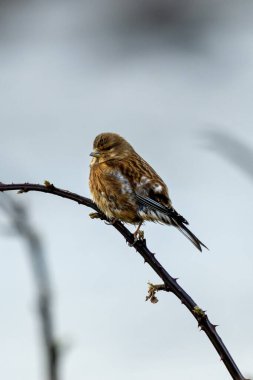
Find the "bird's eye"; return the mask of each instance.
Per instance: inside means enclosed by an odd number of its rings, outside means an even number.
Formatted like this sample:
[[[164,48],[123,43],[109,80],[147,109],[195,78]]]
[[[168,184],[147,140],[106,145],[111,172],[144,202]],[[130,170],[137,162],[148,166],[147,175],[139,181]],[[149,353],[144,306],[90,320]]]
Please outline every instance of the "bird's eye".
[[[114,146],[109,146],[105,148],[106,151],[110,151],[113,147]]]

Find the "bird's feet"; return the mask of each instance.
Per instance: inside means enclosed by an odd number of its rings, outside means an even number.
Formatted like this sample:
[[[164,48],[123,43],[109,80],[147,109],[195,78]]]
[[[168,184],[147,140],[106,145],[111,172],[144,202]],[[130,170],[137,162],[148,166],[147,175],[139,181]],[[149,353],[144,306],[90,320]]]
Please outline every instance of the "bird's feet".
[[[133,234],[134,238],[134,242],[131,244],[128,245],[132,246],[139,240],[144,240],[144,231],[140,230],[140,228],[143,223],[143,221],[141,221],[138,226],[136,230]]]
[[[139,230],[135,231],[133,235],[134,235],[134,242],[137,242],[139,240],[144,240],[144,231],[142,230]]]
[[[144,238],[144,231],[142,230],[138,230],[140,229],[137,230],[133,233],[134,239],[133,243],[129,243],[127,244],[131,247],[133,247],[137,241],[142,240],[143,242]]]

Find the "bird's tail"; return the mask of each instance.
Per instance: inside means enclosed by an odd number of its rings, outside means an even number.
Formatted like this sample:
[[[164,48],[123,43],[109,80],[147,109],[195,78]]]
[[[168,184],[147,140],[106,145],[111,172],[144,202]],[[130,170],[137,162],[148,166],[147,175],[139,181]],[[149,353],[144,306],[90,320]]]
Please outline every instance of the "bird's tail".
[[[180,221],[177,221],[177,218],[172,218],[173,221],[175,226],[183,235],[187,237],[196,248],[200,251],[202,251],[202,247],[203,247],[207,249],[209,248],[197,238],[185,225],[185,224]]]
[[[144,197],[136,192],[136,197],[142,208],[139,215],[145,220],[151,220],[155,222],[159,222],[175,226],[177,228],[191,241],[198,250],[202,251],[202,247],[208,249],[185,225],[189,224],[187,220],[181,215],[171,206],[169,207],[162,204],[153,199],[146,197]]]

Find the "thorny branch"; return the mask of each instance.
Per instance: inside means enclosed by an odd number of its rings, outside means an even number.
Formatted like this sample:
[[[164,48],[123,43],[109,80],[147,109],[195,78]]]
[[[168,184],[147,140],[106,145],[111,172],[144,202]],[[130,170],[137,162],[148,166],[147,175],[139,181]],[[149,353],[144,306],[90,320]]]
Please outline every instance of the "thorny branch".
[[[117,221],[111,225],[121,233],[129,244],[133,246],[163,281],[164,283],[165,290],[172,292],[175,296],[179,298],[197,321],[200,329],[204,331],[215,348],[231,376],[235,380],[246,380],[240,371],[216,330],[216,325],[211,323],[207,315],[184,290],[177,282],[177,279],[173,278],[163,267],[155,257],[153,253],[147,248],[146,240],[139,240],[135,243],[133,235],[121,222]],[[81,196],[71,192],[57,188],[46,180],[45,185],[24,183],[22,184],[6,184],[0,183],[0,192],[13,190],[17,190],[21,193],[32,191],[38,191],[52,194],[72,200],[78,203],[94,209],[98,214],[97,216],[102,220],[108,220],[105,216],[90,199]]]
[[[10,219],[14,229],[25,241],[28,247],[29,256],[36,285],[37,290],[38,308],[38,312],[40,319],[42,332],[41,333],[45,352],[47,371],[47,380],[58,380],[59,376],[59,351],[57,343],[54,336],[53,320],[51,306],[52,301],[50,281],[42,245],[38,235],[29,222],[26,210],[11,198],[6,195],[0,204],[0,207],[3,209]]]

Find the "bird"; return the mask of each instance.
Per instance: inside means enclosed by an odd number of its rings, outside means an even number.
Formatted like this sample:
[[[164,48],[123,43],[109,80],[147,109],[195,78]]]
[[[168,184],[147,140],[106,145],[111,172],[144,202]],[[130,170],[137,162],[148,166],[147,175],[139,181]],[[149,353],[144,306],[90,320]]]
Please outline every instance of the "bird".
[[[169,196],[168,188],[166,184],[156,172],[134,149],[123,137],[115,133],[108,132],[102,133],[95,137],[93,144],[93,151],[89,154],[92,157],[90,165],[89,186],[93,201],[112,223],[118,220],[122,222],[137,225],[137,229],[134,233],[134,241],[139,240],[142,236],[140,228],[145,221],[149,221],[176,227],[184,235],[188,238],[199,251],[202,251],[202,247],[208,248],[185,226],[189,224],[185,218],[176,211]]]

